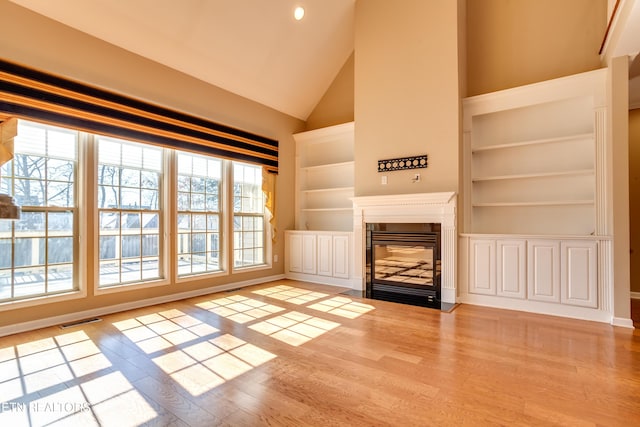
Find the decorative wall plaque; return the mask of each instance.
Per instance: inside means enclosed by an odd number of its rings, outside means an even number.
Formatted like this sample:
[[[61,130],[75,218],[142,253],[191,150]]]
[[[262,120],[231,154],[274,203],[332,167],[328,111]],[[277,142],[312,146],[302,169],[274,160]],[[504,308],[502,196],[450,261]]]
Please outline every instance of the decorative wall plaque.
[[[378,172],[384,172],[402,170],[423,168],[427,168],[428,163],[427,161],[428,157],[426,154],[419,156],[398,158],[394,159],[380,160],[378,162]]]

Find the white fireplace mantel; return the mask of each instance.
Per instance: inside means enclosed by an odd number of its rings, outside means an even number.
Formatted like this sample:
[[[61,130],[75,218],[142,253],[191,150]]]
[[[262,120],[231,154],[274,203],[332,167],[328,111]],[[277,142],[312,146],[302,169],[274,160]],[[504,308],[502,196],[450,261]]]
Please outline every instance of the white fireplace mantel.
[[[441,286],[443,302],[456,303],[456,273],[457,269],[456,246],[457,242],[456,233],[456,216],[457,196],[455,192],[439,192],[437,193],[427,193],[369,196],[355,197],[351,199],[353,203],[354,227],[354,271],[356,281],[361,284],[360,288],[364,290],[365,246],[366,239],[365,235],[367,223],[441,223],[441,243],[442,271]]]

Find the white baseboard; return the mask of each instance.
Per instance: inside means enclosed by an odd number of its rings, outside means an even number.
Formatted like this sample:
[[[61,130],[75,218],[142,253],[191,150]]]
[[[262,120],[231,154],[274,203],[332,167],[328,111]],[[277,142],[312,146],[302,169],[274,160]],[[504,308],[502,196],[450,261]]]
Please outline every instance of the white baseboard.
[[[124,311],[181,300],[214,293],[285,279],[285,275],[276,275],[261,278],[238,282],[212,287],[141,300],[72,313],[56,316],[0,327],[0,337],[4,336],[33,330],[62,324]]]
[[[456,289],[442,288],[441,291],[441,300],[444,302],[454,304],[456,303]]]
[[[640,299],[640,292],[630,292],[630,295],[631,299]]]
[[[328,276],[315,275],[299,273],[289,272],[285,274],[285,278],[289,279],[334,286],[344,287],[356,290],[362,290],[360,282],[356,279],[349,279],[339,278]]]
[[[521,299],[509,298],[494,296],[471,294],[467,293],[459,296],[459,303],[470,304],[512,310],[562,317],[613,324],[611,314],[604,311],[591,308],[581,307],[562,304],[544,302]]]
[[[613,317],[610,323],[614,326],[629,328],[634,329],[633,320],[624,318]]]

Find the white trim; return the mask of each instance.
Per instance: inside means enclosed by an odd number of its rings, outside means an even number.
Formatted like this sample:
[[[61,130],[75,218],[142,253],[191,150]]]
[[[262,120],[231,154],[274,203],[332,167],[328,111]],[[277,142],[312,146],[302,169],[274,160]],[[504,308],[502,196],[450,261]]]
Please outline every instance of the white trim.
[[[420,193],[356,197],[352,198],[354,210],[354,222],[353,226],[354,240],[354,275],[357,283],[364,283],[366,228],[366,223],[441,223],[441,246],[442,268],[441,291],[442,301],[449,303],[456,303],[457,261],[457,238],[456,224],[457,194],[453,192],[435,192],[433,193]]]
[[[292,272],[287,272],[284,276],[288,279],[321,284],[340,287],[343,287],[355,290],[362,291],[362,284],[358,279],[354,278],[347,279],[328,276],[315,275]]]
[[[98,285],[94,291],[95,296],[102,295],[128,291],[163,286],[167,286],[171,284],[170,280],[162,278],[163,279],[154,279],[142,282],[107,285],[101,287]]]
[[[311,144],[317,144],[337,139],[344,136],[349,137],[354,133],[354,121],[345,123],[336,125],[318,129],[296,133],[294,136],[296,142],[302,141]]]
[[[47,327],[94,317],[160,304],[211,294],[220,292],[284,279],[284,274],[237,282],[231,283],[223,285],[163,296],[109,306],[51,317],[0,327],[0,337]]]
[[[463,237],[484,239],[488,238],[493,239],[510,239],[514,238],[523,239],[537,239],[542,238],[546,239],[567,240],[577,240],[600,241],[609,241],[613,240],[613,236],[601,235],[596,236],[592,235],[570,235],[548,234],[541,235],[539,234],[499,234],[477,233],[459,233],[459,237]]]
[[[240,274],[244,273],[257,271],[271,269],[272,267],[271,263],[265,263],[263,264],[259,264],[241,267],[232,267],[232,273],[230,274]]]
[[[607,323],[617,326],[624,326],[620,323],[614,323],[611,314],[606,311],[549,302],[535,301],[483,295],[468,294],[460,297],[460,302],[464,304],[469,304],[510,310],[514,310],[552,316]]]
[[[76,170],[77,176],[81,178],[76,185],[75,192],[77,219],[77,253],[74,254],[74,260],[78,265],[74,266],[77,276],[75,284],[77,286],[79,294],[62,300],[67,300],[79,298],[86,298],[88,294],[89,282],[89,260],[87,247],[90,235],[88,223],[88,214],[91,210],[86,202],[89,185],[89,177],[91,169],[87,163],[89,152],[88,133],[77,131],[76,145],[77,159]],[[48,304],[55,301],[48,300],[42,303]]]
[[[640,299],[640,292],[632,292],[634,291],[630,292],[630,298],[633,299]]]
[[[628,328],[635,329],[633,323],[632,319],[613,317],[611,320],[611,325],[619,327],[623,327]]]
[[[490,93],[464,98],[462,102],[466,114],[463,119],[463,132],[471,132],[472,117],[476,115],[517,108],[526,106],[563,100],[575,97],[593,96],[594,108],[606,105],[606,97],[605,82],[607,74],[607,68],[602,68],[573,75],[502,90]],[[585,88],[591,88],[589,92],[585,92]]]
[[[180,276],[176,274],[176,279],[175,277],[174,283],[178,284],[195,281],[202,280],[211,279],[220,277],[229,276],[229,272],[222,270],[216,271],[204,272],[186,275]]]

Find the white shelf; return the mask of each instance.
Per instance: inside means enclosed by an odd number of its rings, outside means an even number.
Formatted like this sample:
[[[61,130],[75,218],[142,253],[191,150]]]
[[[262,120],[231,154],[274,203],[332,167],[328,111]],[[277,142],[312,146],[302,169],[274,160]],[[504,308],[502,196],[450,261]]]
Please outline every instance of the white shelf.
[[[526,141],[521,141],[517,142],[496,144],[476,147],[472,149],[472,153],[482,152],[483,151],[500,150],[513,148],[517,148],[535,145],[551,144],[556,143],[561,143],[570,141],[583,140],[589,139],[593,140],[594,137],[592,133],[584,133],[584,134],[565,136],[561,137],[538,139]]]
[[[347,162],[329,163],[325,164],[321,164],[310,166],[301,167],[300,170],[303,171],[308,171],[319,170],[327,168],[354,167],[354,161],[349,161]]]
[[[575,176],[586,176],[595,174],[595,169],[582,169],[580,170],[574,170],[554,172],[538,173],[503,175],[492,176],[476,177],[471,180],[474,182],[492,181],[525,179],[540,178],[551,178]]]
[[[518,202],[498,202],[478,203],[474,203],[472,207],[513,207],[542,206],[583,205],[592,205],[595,201],[591,199],[592,200],[569,200],[547,201],[540,201]]]
[[[350,207],[345,207],[343,208],[305,208],[301,209],[302,211],[307,212],[343,212],[350,211],[354,210]]]
[[[354,187],[331,187],[327,188],[311,189],[307,189],[299,190],[303,193],[312,193],[333,192],[352,192],[354,191]]]

